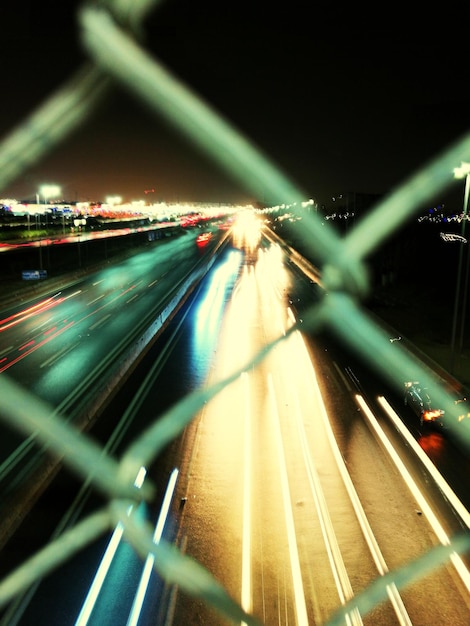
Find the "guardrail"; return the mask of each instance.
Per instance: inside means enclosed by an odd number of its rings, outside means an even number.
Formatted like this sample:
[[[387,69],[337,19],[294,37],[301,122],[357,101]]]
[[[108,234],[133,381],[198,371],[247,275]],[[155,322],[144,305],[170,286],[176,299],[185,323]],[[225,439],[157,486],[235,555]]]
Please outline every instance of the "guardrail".
[[[156,6],[156,0],[108,0],[95,5],[84,4],[78,14],[81,42],[90,59],[82,68],[0,144],[0,190],[13,181],[86,121],[99,102],[111,93],[113,85],[117,83],[145,102],[156,115],[164,117],[196,144],[224,170],[248,190],[265,189],[267,202],[275,205],[285,202],[300,204],[306,196],[293,182],[243,136],[173,76],[140,44],[136,35],[146,14]],[[202,573],[196,594],[229,618],[250,624],[255,623],[202,568],[161,541],[157,546],[127,513],[128,504],[152,497],[153,487],[146,483],[140,491],[132,484],[140,467],[152,463],[175,433],[181,431],[203,405],[242,373],[238,370],[210,389],[199,390],[188,396],[151,426],[143,436],[132,442],[119,461],[107,457],[95,443],[69,425],[47,405],[4,376],[0,377],[1,419],[27,436],[36,431],[39,440],[60,455],[71,469],[107,496],[109,505],[78,524],[35,555],[0,583],[0,607],[4,605],[33,582],[121,521],[128,539],[144,559],[150,551],[155,557],[154,566],[163,578],[169,576],[181,589],[196,593],[192,582]],[[421,364],[399,348],[391,354],[388,339],[359,303],[370,287],[364,260],[401,226],[415,215],[423,204],[451,185],[453,168],[470,159],[470,137],[469,133],[412,176],[376,206],[342,239],[312,212],[299,223],[298,233],[321,272],[323,286],[328,295],[303,318],[303,325],[315,329],[329,326],[342,340],[364,356],[391,385],[401,390],[404,379],[419,381],[432,388],[433,379]],[[399,588],[428,571],[428,567],[447,561],[451,553],[469,551],[470,535],[452,538],[452,544],[437,547],[424,557],[397,572],[391,572],[341,609],[341,621],[353,603],[367,605],[367,596],[378,598],[392,580]],[[449,414],[455,413],[452,399],[436,388],[436,397]],[[257,365],[275,344],[284,338],[279,338],[242,369]],[[458,435],[470,450],[470,431],[462,427]],[[89,467],[95,468],[90,479]]]

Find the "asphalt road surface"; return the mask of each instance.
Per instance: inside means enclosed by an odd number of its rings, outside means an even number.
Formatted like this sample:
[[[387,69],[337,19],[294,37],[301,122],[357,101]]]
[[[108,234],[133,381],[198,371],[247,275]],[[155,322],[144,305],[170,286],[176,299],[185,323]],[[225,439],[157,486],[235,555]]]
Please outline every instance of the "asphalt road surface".
[[[122,389],[122,397],[140,397],[137,408],[122,407],[122,416],[133,422],[126,429],[127,440],[179,397],[200,385],[209,384],[240,368],[241,375],[206,405],[148,474],[166,488],[176,467],[178,471],[164,534],[184,552],[201,562],[243,607],[265,624],[325,624],[342,606],[383,575],[409,563],[468,527],[468,513],[464,499],[469,460],[442,437],[431,464],[424,444],[434,433],[422,432],[397,396],[330,338],[296,331],[273,348],[258,366],[245,366],[266,343],[286,334],[299,312],[292,302],[315,302],[320,288],[294,269],[278,246],[249,238],[234,241],[235,249],[208,276],[195,298],[158,342],[158,353],[167,355],[151,374],[132,394]],[[399,590],[390,583],[384,600],[368,611],[351,611],[350,624],[469,625],[470,605],[468,563],[457,557]],[[58,579],[24,615],[22,624],[38,623],[38,606],[46,606],[47,624],[75,624],[80,604],[109,542],[109,536],[69,565],[58,594]],[[141,623],[182,624],[226,624],[221,615],[153,576]],[[129,608],[137,586],[142,566],[124,544],[111,567],[105,594],[99,599],[109,621],[103,621],[100,607],[90,623],[128,624]],[[143,512],[155,524],[163,507],[162,499]],[[450,456],[455,468],[451,485],[444,473]],[[237,248],[243,248],[245,263],[241,263]],[[100,435],[109,439],[103,424]]]

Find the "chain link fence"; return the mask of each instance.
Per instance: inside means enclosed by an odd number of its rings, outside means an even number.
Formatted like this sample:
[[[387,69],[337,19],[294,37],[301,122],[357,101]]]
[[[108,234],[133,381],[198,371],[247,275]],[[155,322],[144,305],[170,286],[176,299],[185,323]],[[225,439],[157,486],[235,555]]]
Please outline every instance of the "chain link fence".
[[[139,44],[143,18],[159,4],[153,0],[109,0],[96,4],[83,4],[78,13],[79,35],[90,61],[0,144],[0,189],[4,188],[86,123],[98,104],[111,93],[115,84],[123,86],[192,141],[247,190],[266,189],[266,201],[272,206],[286,202],[299,207],[307,195],[243,136],[170,73]],[[0,582],[0,606],[4,606],[23,590],[120,522],[128,540],[143,559],[154,554],[154,567],[166,581],[177,584],[182,591],[200,598],[234,621],[255,624],[256,620],[244,612],[206,570],[163,540],[156,544],[152,539],[152,531],[128,512],[129,506],[152,498],[153,488],[146,481],[140,490],[133,482],[141,467],[151,465],[169,442],[179,434],[204,404],[247,369],[257,365],[275,345],[287,337],[281,337],[257,355],[256,359],[213,387],[193,392],[154,422],[127,450],[118,461],[111,458],[87,436],[78,432],[50,408],[5,376],[0,377],[1,419],[27,436],[33,433],[85,481],[89,481],[108,498],[109,504],[61,535]],[[420,380],[424,386],[434,387],[434,379],[428,369],[399,347],[391,352],[389,339],[361,306],[361,300],[370,290],[365,260],[426,203],[454,183],[453,170],[470,157],[470,134],[463,137],[442,154],[413,175],[374,208],[342,238],[313,212],[299,222],[297,234],[321,271],[325,297],[303,318],[303,326],[315,332],[328,327],[359,354],[396,389],[402,392],[404,380]],[[388,573],[340,609],[329,625],[344,623],[346,614],[357,608],[365,612],[387,597],[387,587],[392,583],[400,588],[448,560],[451,556],[470,550],[470,536],[465,532],[398,571]],[[437,387],[434,395],[448,415],[457,417],[457,410],[451,397]],[[470,432],[460,423],[455,433],[470,451]],[[298,329],[293,325],[287,336]]]

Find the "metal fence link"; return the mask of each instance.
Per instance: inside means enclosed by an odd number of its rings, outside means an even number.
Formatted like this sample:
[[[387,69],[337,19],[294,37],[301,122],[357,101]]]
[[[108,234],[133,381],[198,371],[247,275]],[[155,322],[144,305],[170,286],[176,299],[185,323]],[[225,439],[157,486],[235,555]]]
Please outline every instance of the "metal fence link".
[[[187,137],[203,150],[233,177],[254,192],[265,188],[274,204],[286,199],[302,201],[306,196],[247,140],[178,80],[131,38],[125,30],[121,29],[107,12],[85,6],[80,15],[83,28],[83,44],[98,65],[111,75],[127,89],[149,105],[155,112],[162,115]]]
[[[104,96],[110,84],[110,79],[95,66],[85,65],[71,80],[54,94],[15,130],[0,143],[0,189],[4,188],[40,159],[44,157],[77,128],[84,123]]]
[[[390,194],[371,211],[364,218],[351,232],[342,248],[342,254],[348,258],[365,258],[401,225],[409,221],[411,217],[421,209],[426,202],[435,198],[437,193],[444,191],[455,183],[454,170],[470,158],[470,132],[444,152],[414,174]]]
[[[79,35],[90,60],[75,76],[0,144],[0,189],[5,187],[87,121],[97,105],[109,92],[113,83],[118,83],[170,123],[248,190],[256,193],[263,189],[270,204],[301,202],[307,197],[272,161],[149,54],[142,43],[144,17],[159,4],[153,0],[106,0],[99,5],[85,4],[79,11]],[[118,522],[123,525],[126,538],[143,557],[152,552],[156,557],[155,567],[166,580],[217,608],[223,615],[239,623],[256,624],[255,620],[244,612],[206,570],[172,546],[162,542],[154,544],[150,530],[127,511],[142,499],[150,500],[154,491],[150,485],[138,490],[132,483],[139,468],[154,461],[166,444],[178,435],[204,404],[249,367],[257,365],[276,344],[286,338],[282,336],[259,353],[253,361],[211,388],[196,391],[155,421],[146,432],[130,445],[119,461],[112,459],[88,437],[66,422],[49,407],[4,376],[0,377],[0,418],[60,456],[67,466],[107,496],[108,507],[88,517],[50,543],[0,583],[0,606],[4,606],[39,577],[45,574]],[[321,269],[322,283],[328,296],[304,317],[303,324],[314,331],[328,327],[380,372],[392,385],[401,390],[404,379],[418,379],[432,387],[433,379],[426,367],[398,346],[390,347],[390,340],[360,305],[360,299],[370,288],[366,266],[367,256],[422,207],[424,202],[453,183],[452,172],[461,162],[470,160],[470,133],[418,172],[381,202],[343,238],[313,213],[303,217],[298,233]],[[451,554],[463,553],[470,549],[470,536],[463,534],[396,572],[390,572],[342,608],[329,624],[344,623],[345,615],[355,607],[366,613],[382,600],[390,583],[401,587],[447,560]],[[441,390],[436,390],[437,396],[450,414],[455,412],[451,398]],[[470,431],[462,429],[462,439],[470,451]],[[297,330],[294,325],[285,336]]]

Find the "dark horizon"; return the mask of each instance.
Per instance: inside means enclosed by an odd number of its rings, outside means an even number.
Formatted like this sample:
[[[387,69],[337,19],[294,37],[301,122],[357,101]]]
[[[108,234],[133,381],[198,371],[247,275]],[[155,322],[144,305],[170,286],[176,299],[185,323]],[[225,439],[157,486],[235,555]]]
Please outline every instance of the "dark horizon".
[[[425,16],[409,16],[403,7],[395,6],[393,14],[376,15],[367,7],[335,7],[322,2],[309,11],[300,3],[289,4],[289,11],[259,2],[223,8],[209,0],[196,4],[185,0],[164,2],[144,23],[144,47],[260,147],[309,197],[326,206],[332,197],[350,191],[385,195],[467,131],[468,96],[460,63],[464,53],[463,23],[449,11]],[[156,201],[249,203],[264,200],[264,191],[254,194],[246,191],[133,97],[118,87],[87,124],[0,192],[1,197],[34,197],[42,182],[58,183],[66,196],[91,202],[116,193],[130,200],[144,199],[145,189],[154,188]],[[0,9],[10,27],[5,34],[2,65],[4,97],[0,103],[0,139],[22,122],[31,111],[69,77],[87,57],[78,42],[74,12],[78,1],[65,6],[46,0],[38,8],[27,4],[18,9]],[[451,190],[457,206],[463,194],[458,183]]]

